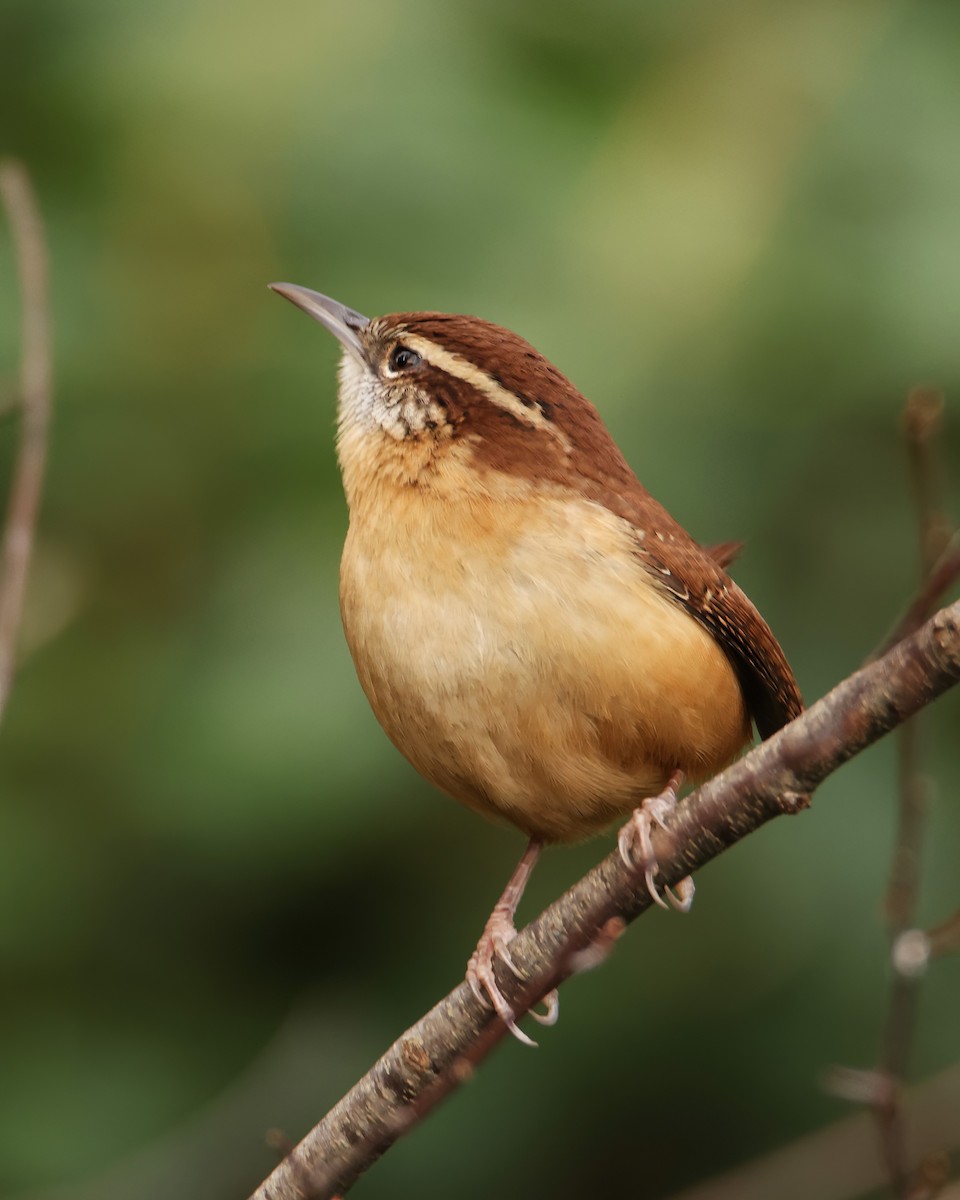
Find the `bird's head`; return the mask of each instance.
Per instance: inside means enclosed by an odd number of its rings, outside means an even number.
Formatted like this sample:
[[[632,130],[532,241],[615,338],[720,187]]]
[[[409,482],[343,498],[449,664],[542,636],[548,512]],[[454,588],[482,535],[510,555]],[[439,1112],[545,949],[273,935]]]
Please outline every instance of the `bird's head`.
[[[278,282],[269,286],[331,331],[342,345],[338,418],[341,465],[346,469],[350,446],[377,444],[385,455],[394,442],[410,463],[434,468],[444,456],[469,463],[477,476],[494,471],[534,483],[546,482],[575,487],[586,464],[588,474],[629,471],[595,409],[557,368],[519,335],[478,317],[431,312],[397,313],[370,319],[322,294],[297,285]]]

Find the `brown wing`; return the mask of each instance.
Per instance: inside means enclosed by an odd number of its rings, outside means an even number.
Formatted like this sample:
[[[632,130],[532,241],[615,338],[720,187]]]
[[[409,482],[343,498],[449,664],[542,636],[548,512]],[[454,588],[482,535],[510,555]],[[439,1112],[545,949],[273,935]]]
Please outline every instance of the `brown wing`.
[[[803,702],[795,678],[782,650],[766,622],[742,590],[711,557],[651,498],[645,497],[643,525],[637,525],[637,549],[641,560],[662,588],[671,593],[686,610],[710,631],[732,660],[738,672],[747,702],[761,737],[769,736],[802,712]]]

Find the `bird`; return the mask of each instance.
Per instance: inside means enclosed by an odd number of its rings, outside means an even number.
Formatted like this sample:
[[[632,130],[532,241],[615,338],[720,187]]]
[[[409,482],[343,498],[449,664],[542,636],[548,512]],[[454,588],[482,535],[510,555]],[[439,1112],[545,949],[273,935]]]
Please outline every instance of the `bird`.
[[[437,788],[488,818],[511,823],[528,838],[527,847],[468,960],[467,981],[516,1036],[529,1043],[493,974],[497,955],[509,967],[516,909],[543,845],[584,840],[629,817],[618,839],[624,861],[640,868],[659,903],[650,830],[666,820],[682,780],[700,783],[736,759],[757,733],[766,739],[801,712],[804,703],[790,665],[764,618],[726,571],[737,546],[702,547],[639,482],[596,408],[551,362],[519,335],[479,317],[435,312],[401,312],[370,319],[321,293],[287,282],[268,286],[323,325],[340,343],[336,449],[350,518],[340,564],[340,606],[344,632],[362,689],[387,736],[416,769]],[[690,881],[673,898],[679,908],[690,906]],[[556,1020],[555,994],[542,1020]]]

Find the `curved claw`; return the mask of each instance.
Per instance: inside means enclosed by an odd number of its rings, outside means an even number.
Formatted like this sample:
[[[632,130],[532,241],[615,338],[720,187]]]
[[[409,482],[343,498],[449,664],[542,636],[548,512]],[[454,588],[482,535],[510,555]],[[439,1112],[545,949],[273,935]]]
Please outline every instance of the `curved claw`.
[[[533,1009],[529,1009],[529,1015],[543,1026],[553,1026],[559,1019],[559,998],[557,989],[553,989],[542,998],[542,1002],[545,1006],[546,1011],[541,1013]]]
[[[618,847],[621,858],[629,870],[636,872],[642,871],[647,889],[652,900],[663,909],[669,908],[655,882],[658,866],[651,835],[654,825],[665,828],[666,817],[676,807],[678,790],[683,780],[683,772],[678,770],[671,777],[661,795],[645,799],[634,811],[631,817],[620,830],[618,836]],[[692,879],[688,877],[678,884],[676,893],[667,886],[663,890],[673,908],[680,912],[688,912],[693,903],[694,887]]]
[[[693,878],[688,876],[678,883],[675,890],[668,887],[663,889],[674,909],[678,912],[683,913],[689,912],[692,907],[695,893],[695,884]]]
[[[514,975],[519,975],[509,953],[508,944],[516,934],[512,921],[502,913],[495,909],[484,930],[476,949],[468,962],[466,978],[475,996],[484,1003],[489,1003],[512,1034],[520,1041],[533,1048],[538,1044],[522,1031],[517,1024],[516,1014],[503,995],[497,983],[493,969],[493,959],[498,954]]]

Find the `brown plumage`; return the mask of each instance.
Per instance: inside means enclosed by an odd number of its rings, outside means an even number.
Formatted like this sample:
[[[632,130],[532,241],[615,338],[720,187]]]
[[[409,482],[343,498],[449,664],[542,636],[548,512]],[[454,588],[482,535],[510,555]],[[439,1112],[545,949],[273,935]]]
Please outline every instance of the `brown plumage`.
[[[474,317],[427,313],[401,313],[379,319],[384,330],[413,332],[469,360],[531,410],[537,410],[568,437],[569,446],[543,435],[533,439],[513,414],[485,400],[479,390],[434,370],[426,384],[442,401],[457,437],[475,438],[476,461],[497,470],[518,474],[534,481],[546,480],[571,488],[629,522],[636,529],[639,559],[658,584],[674,594],[683,607],[712,633],[734,663],[760,737],[769,736],[802,710],[802,699],[787,660],[769,628],[752,603],[723,569],[727,564],[699,545],[639,483],[593,405],[559,371],[520,336]]]
[[[492,956],[512,936],[512,912],[539,843],[577,839],[598,831],[662,791],[678,769],[697,782],[729,763],[749,741],[751,717],[764,738],[802,711],[802,701],[790,667],[764,619],[724,569],[739,547],[702,548],[638,482],[592,404],[547,360],[519,336],[475,317],[407,312],[369,320],[320,295],[292,285],[271,285],[330,329],[342,343],[338,451],[351,518],[341,565],[341,608],[346,636],[365,693],[387,734],[420,772],[443,790],[487,815],[507,818],[531,838],[531,850],[486,930],[468,975],[512,1026],[512,1016],[492,977]],[[638,836],[646,849],[649,818]]]

